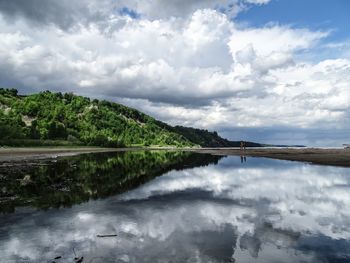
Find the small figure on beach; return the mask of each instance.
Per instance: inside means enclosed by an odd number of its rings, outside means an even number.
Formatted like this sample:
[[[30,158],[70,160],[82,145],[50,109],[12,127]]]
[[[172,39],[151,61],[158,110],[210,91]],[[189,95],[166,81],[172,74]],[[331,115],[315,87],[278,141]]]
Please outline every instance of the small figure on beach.
[[[241,141],[240,144],[240,150],[245,150],[246,148],[246,142],[245,141]]]

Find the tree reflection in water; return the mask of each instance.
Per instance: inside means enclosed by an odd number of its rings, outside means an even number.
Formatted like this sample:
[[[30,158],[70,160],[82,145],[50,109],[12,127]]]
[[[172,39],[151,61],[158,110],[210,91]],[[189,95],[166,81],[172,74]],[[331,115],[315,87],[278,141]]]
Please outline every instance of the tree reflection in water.
[[[146,182],[171,170],[179,170],[212,164],[217,164],[222,157],[178,151],[130,151],[126,152],[87,154],[71,157],[60,158],[53,160],[43,160],[29,163],[13,164],[3,164],[0,168],[0,212],[4,213],[13,212],[17,206],[32,206],[43,209],[65,207],[69,207],[75,204],[85,202],[91,199],[103,198],[130,190]]]

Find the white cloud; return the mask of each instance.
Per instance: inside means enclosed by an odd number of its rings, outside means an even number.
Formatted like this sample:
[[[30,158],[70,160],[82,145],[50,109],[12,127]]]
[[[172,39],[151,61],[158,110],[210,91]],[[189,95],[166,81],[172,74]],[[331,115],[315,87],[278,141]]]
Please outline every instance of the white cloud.
[[[43,27],[33,28],[26,7],[0,5],[3,16],[0,20],[0,75],[3,86],[24,87],[39,90],[50,89],[64,91],[72,90],[78,93],[94,97],[105,97],[116,101],[126,97],[129,105],[135,105],[161,119],[172,123],[212,129],[243,127],[287,126],[308,128],[317,127],[349,127],[345,120],[349,117],[349,73],[350,61],[346,59],[325,60],[315,63],[302,60],[302,52],[312,53],[312,49],[330,33],[282,25],[272,25],[259,28],[243,28],[235,23],[231,16],[212,9],[233,4],[237,8],[251,4],[266,4],[268,1],[208,1],[175,1],[170,3],[162,1],[132,1],[119,4],[106,0],[101,2],[90,2],[87,6],[89,21],[78,19],[82,15],[77,11],[71,21],[73,30],[68,30],[52,15],[45,18]],[[136,19],[117,13],[122,6],[128,6],[141,15]],[[63,1],[56,9],[71,9]],[[138,100],[146,101],[141,106],[136,104]],[[17,17],[15,21],[8,18],[11,14]],[[79,4],[75,9],[82,10]]]
[[[36,27],[55,25],[64,30],[73,31],[77,30],[81,27],[98,24],[102,27],[108,26],[110,18],[120,15],[135,17],[140,17],[152,20],[163,19],[169,19],[169,17],[184,17],[191,16],[192,13],[200,9],[218,9],[233,17],[241,11],[246,9],[253,5],[267,4],[270,0],[174,0],[170,1],[156,0],[82,0],[78,1],[62,0],[58,1],[52,0],[31,0],[31,2],[23,0],[11,0],[13,1],[0,0],[0,11],[8,21],[13,22],[21,18],[25,18],[27,22]]]
[[[174,0],[170,1],[156,0],[149,0],[145,1],[139,0],[123,0],[120,4],[121,6],[125,6],[133,10],[135,10],[145,17],[151,19],[155,19],[173,17],[185,17],[200,9],[219,9],[221,10],[230,16],[233,17],[243,10],[246,10],[249,6],[254,5],[259,5],[266,4],[270,2],[270,0]]]

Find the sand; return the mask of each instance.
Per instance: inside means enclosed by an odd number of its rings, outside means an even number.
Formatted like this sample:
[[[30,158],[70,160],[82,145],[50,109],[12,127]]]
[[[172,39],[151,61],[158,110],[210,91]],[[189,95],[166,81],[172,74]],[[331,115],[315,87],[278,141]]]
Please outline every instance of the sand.
[[[298,161],[314,164],[350,167],[350,149],[331,149],[309,148],[249,148],[245,150],[241,150],[236,148],[186,148],[182,149],[176,148],[142,148],[117,148],[81,147],[29,147],[27,148],[0,148],[0,162],[6,162],[27,160],[36,159],[55,158],[61,156],[70,156],[87,153],[104,152],[111,152],[137,150],[179,150],[203,153],[208,153],[218,155],[231,155],[240,156],[263,157],[283,160]]]
[[[88,153],[103,152],[112,152],[120,150],[118,149],[107,148],[91,147],[25,147],[21,148],[13,147],[9,147],[7,148],[0,148],[0,162],[20,161],[38,159],[54,158],[62,156],[72,156],[80,154]]]
[[[244,150],[233,148],[225,148],[215,149],[200,149],[194,150],[197,152],[214,154],[219,155],[233,155],[240,156],[263,157],[283,160],[298,161],[305,162],[313,164],[328,165],[337,166],[350,167],[350,149],[338,149],[304,148],[251,148]]]

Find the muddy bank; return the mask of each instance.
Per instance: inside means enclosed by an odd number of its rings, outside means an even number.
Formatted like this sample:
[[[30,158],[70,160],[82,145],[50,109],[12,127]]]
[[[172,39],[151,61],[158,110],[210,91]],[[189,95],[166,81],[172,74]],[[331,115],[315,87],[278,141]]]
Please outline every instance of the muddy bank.
[[[315,164],[326,165],[341,166],[346,167],[350,167],[350,149],[331,149],[309,148],[251,148],[244,150],[237,149],[233,148],[224,148],[216,149],[210,148],[212,149],[197,149],[193,151],[204,153],[209,153],[217,155],[230,155],[245,156],[260,157],[264,157],[283,160],[298,161],[306,162]]]

